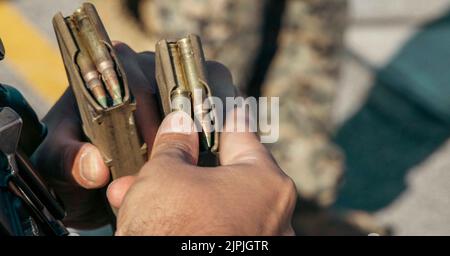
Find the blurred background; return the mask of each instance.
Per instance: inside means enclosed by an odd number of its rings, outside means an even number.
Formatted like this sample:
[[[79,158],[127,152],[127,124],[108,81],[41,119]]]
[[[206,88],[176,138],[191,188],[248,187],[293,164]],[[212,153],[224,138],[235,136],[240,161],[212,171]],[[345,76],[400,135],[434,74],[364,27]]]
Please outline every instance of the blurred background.
[[[248,96],[280,96],[281,137],[279,143],[268,145],[284,170],[294,179],[298,188],[299,198],[294,224],[298,234],[313,235],[346,234],[367,235],[371,233],[401,235],[450,235],[450,97],[450,0],[263,0],[234,1],[230,0],[98,0],[94,2],[112,39],[125,42],[137,51],[153,50],[157,39],[178,37],[190,32],[201,34],[204,43],[207,58],[219,60],[230,68],[236,85]],[[74,0],[8,1],[0,0],[0,34],[6,49],[6,60],[0,63],[0,82],[16,87],[23,93],[41,118],[67,87],[67,81],[50,19],[60,10],[65,16],[70,14],[84,1]]]

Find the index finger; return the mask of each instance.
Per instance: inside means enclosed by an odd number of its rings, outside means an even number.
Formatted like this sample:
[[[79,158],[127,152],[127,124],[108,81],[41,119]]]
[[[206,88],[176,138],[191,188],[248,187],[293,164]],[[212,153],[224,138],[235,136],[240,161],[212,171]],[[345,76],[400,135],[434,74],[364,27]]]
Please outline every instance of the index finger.
[[[265,162],[265,160],[273,161],[273,159],[267,148],[260,142],[256,133],[250,130],[250,122],[252,121],[252,117],[245,114],[245,106],[243,107],[236,107],[234,110],[227,114],[225,121],[225,126],[220,137],[220,157],[221,165],[226,165],[246,163],[257,164]]]

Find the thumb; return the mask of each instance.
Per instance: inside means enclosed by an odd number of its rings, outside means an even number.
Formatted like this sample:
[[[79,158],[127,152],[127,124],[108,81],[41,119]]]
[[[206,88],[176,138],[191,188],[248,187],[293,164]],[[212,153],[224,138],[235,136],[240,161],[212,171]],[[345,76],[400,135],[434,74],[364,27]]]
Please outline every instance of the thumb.
[[[183,111],[177,111],[169,114],[162,122],[157,133],[150,158],[152,160],[177,161],[181,161],[185,163],[196,165],[198,160],[199,148],[198,135],[194,128],[194,123],[191,117]]]
[[[146,165],[151,163],[153,161],[161,161],[163,164],[180,162],[184,164],[191,164],[196,165],[198,158],[198,136],[194,129],[194,125],[190,116],[184,112],[180,111],[169,114],[162,122],[158,130],[152,150],[150,160]],[[126,176],[113,181],[109,186],[107,192],[108,199],[111,205],[116,208],[120,208],[123,200],[131,186],[135,183],[137,177],[131,176]]]
[[[85,188],[89,189],[98,188],[102,187],[107,184],[110,178],[109,171],[108,167],[105,164],[101,155],[100,151],[93,145],[89,143],[75,143],[71,146],[79,149],[75,156],[71,156],[66,153],[66,157],[74,157],[73,164],[71,170],[72,176],[78,184]]]

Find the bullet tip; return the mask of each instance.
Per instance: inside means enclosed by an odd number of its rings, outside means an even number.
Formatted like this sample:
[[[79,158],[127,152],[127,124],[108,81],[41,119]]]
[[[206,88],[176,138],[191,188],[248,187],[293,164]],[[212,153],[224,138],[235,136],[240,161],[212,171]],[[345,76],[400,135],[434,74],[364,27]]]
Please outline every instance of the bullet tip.
[[[98,101],[99,103],[103,108],[107,108],[107,98],[105,97],[100,97],[102,98],[98,98]]]
[[[115,88],[113,91],[114,95],[113,100],[114,105],[117,105],[122,103],[123,101],[121,94],[121,92],[120,88]]]

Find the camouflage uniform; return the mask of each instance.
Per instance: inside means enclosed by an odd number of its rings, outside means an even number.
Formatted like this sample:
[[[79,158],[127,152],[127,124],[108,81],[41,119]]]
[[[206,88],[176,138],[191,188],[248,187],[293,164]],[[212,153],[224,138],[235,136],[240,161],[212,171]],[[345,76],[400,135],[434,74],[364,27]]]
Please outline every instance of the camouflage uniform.
[[[338,78],[339,57],[345,23],[346,0],[288,0],[282,23],[279,40],[279,48],[270,68],[263,89],[263,95],[280,97],[280,140],[276,143],[269,146],[281,166],[295,181],[300,195],[306,200],[315,202],[322,206],[330,205],[334,200],[338,183],[342,174],[342,158],[338,149],[330,143],[329,136],[332,129],[330,115]]]
[[[324,209],[333,204],[343,168],[341,152],[329,141],[332,130],[330,116],[338,78],[339,57],[346,16],[346,0],[286,0],[277,43],[278,48],[265,75],[265,79],[261,87],[262,96],[280,96],[280,139],[277,143],[268,145],[281,166],[295,181],[301,201],[312,202],[314,209]],[[222,62],[230,69],[235,83],[242,91],[246,91],[259,54],[261,53],[264,23],[274,17],[265,17],[267,1],[255,0],[236,1],[232,0],[142,0],[135,6],[140,22],[123,12],[126,3],[137,2],[121,0],[115,2],[97,1],[99,11],[112,38],[120,38],[137,50],[152,50],[158,39],[180,37],[188,33],[198,33],[202,38],[207,58]],[[345,233],[359,234],[372,229],[351,221],[332,213],[316,214],[304,209],[293,223],[305,234],[329,234],[325,227],[330,223],[344,223],[360,231],[349,232],[347,227]],[[364,214],[354,213],[361,219],[367,219]],[[308,223],[314,223],[314,232]]]

